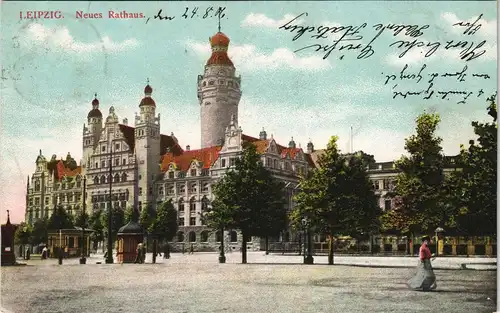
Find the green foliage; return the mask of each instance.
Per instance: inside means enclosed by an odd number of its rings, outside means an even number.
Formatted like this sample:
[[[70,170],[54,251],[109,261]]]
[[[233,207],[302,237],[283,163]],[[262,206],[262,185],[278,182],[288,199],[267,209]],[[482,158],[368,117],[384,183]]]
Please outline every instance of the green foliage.
[[[497,115],[496,94],[488,98],[489,105],[487,109],[489,114],[494,120],[486,123],[472,122],[474,132],[477,136],[477,143],[471,139],[468,150],[463,147],[460,155],[463,169],[457,176],[456,190],[454,194],[455,198],[460,205],[460,209],[458,213],[457,220],[458,227],[461,232],[466,233],[480,235],[496,235],[497,183],[497,130],[498,126],[496,120]]]
[[[21,222],[15,232],[15,244],[22,245],[26,245],[30,242],[30,238],[32,233],[32,229],[30,225],[24,222]]]
[[[149,229],[155,218],[155,213],[152,208],[151,206],[146,206],[144,207],[143,207],[140,213],[139,220],[140,225],[142,226],[144,230],[149,230]]]
[[[75,219],[75,226],[76,226],[87,229],[89,228],[89,220],[90,218],[87,212],[86,213],[83,209],[79,212],[81,213],[77,215]]]
[[[169,200],[161,204],[158,208],[156,213],[156,217],[151,224],[149,228],[149,232],[155,235],[157,239],[162,240],[171,241],[176,234],[178,229],[177,212],[171,200]]]
[[[296,207],[290,216],[292,223],[296,229],[302,228],[301,222],[304,217],[308,218],[315,231],[332,236],[341,235],[357,236],[376,231],[378,227],[378,218],[380,214],[380,209],[377,203],[377,198],[374,193],[373,186],[368,177],[366,166],[373,161],[373,157],[360,152],[352,155],[341,155],[337,145],[337,137],[333,136],[330,140],[324,154],[318,160],[319,168],[313,171],[310,176],[301,180],[300,185],[301,190],[295,197]]]
[[[93,232],[91,235],[91,240],[95,243],[102,241],[103,241],[104,237],[104,225],[102,222],[102,215],[103,215],[101,210],[94,210],[90,216],[89,221],[89,225]]]
[[[111,227],[111,232],[112,240],[116,242],[118,230],[124,225],[124,212],[121,208],[117,207],[115,207],[111,210],[112,214]],[[101,222],[103,226],[103,230],[104,236],[108,237],[108,222],[109,214],[110,210],[107,210],[102,213],[101,218]]]
[[[328,235],[331,239],[333,236],[346,235],[354,237],[360,237],[377,231],[379,227],[378,219],[381,213],[377,197],[374,193],[373,185],[369,179],[366,169],[368,165],[374,162],[374,157],[360,152],[348,155],[342,155],[339,150],[337,144],[338,137],[332,136],[324,153],[318,160],[319,168],[313,171],[309,176],[302,179],[300,183],[300,192],[295,196],[296,206],[289,216],[295,229],[302,229],[302,219],[307,218],[313,231]],[[333,264],[333,246],[330,244],[329,255],[329,264]]]
[[[124,223],[127,224],[132,221],[137,222],[138,222],[139,218],[139,214],[137,210],[132,206],[128,206],[125,211],[124,214]]]
[[[397,177],[394,194],[397,198],[397,211],[392,213],[386,211],[383,221],[385,221],[384,229],[393,227],[404,233],[426,233],[438,226],[444,226],[447,206],[443,205],[443,196],[445,180],[443,171],[444,161],[441,145],[442,139],[435,135],[440,119],[439,115],[424,112],[416,118],[416,133],[405,140],[405,148],[410,156],[403,156],[395,164],[400,173]],[[400,215],[401,219],[394,225],[390,225],[389,215]]]
[[[213,228],[218,229],[222,226],[227,229],[239,229],[242,233],[244,239],[242,245],[242,263],[246,263],[246,239],[254,235],[259,236],[278,233],[285,227],[286,216],[284,209],[284,200],[282,186],[277,183],[261,162],[255,146],[251,144],[245,144],[240,158],[236,160],[235,168],[229,168],[225,175],[213,188],[215,200],[212,204],[212,210],[203,216],[204,221]]]
[[[33,223],[30,240],[30,244],[35,245],[37,245],[41,243],[46,243],[48,242],[48,238],[49,220],[45,217],[44,217],[37,220]]]
[[[62,205],[58,205],[54,207],[54,210],[48,221],[48,229],[50,230],[69,229],[74,227],[73,219],[63,207]]]

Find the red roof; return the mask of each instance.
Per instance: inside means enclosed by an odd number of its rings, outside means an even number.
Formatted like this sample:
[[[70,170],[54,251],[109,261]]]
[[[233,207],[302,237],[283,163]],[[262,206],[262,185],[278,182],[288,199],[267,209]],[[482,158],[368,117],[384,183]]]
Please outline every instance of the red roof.
[[[139,107],[147,105],[156,106],[155,101],[150,97],[144,97],[141,101],[139,105]]]
[[[228,65],[233,66],[233,64],[226,52],[218,51],[216,52],[212,52],[212,54],[210,58],[208,60],[206,64],[207,65]]]
[[[81,173],[81,167],[79,166],[74,169],[73,170],[67,167],[65,167],[63,160],[59,160],[56,166],[55,174],[56,180],[60,180],[64,177],[72,177],[76,176]]]
[[[149,84],[145,87],[144,92],[146,94],[151,94],[152,92],[152,88]]]
[[[178,170],[183,171],[188,170],[192,162],[192,161],[196,160],[202,163],[202,168],[206,169],[211,167],[218,158],[221,146],[214,146],[196,150],[183,151],[180,155],[174,155],[171,151],[163,155],[161,165],[161,171],[165,173],[168,169],[171,163],[175,164]]]

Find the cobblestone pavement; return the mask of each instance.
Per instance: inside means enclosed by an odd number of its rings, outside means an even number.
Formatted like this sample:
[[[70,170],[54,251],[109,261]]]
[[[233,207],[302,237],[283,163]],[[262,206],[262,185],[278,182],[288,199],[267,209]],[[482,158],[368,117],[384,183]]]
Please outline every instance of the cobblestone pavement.
[[[94,264],[103,257],[89,258],[88,265],[78,265],[78,259],[65,260],[64,266],[58,266],[56,260],[30,261],[28,266],[6,267],[1,270],[2,286],[1,303],[5,310],[17,313],[46,312],[80,312],[84,313],[147,312],[189,313],[196,312],[276,313],[287,312],[311,313],[390,312],[491,313],[495,311],[496,293],[496,271],[435,270],[438,280],[438,291],[426,293],[407,290],[405,283],[414,273],[415,269],[399,268],[377,268],[317,265],[255,263],[239,264],[240,253],[228,254],[228,264],[218,264],[216,254],[199,254],[192,255],[173,254],[171,259],[155,264]],[[251,253],[248,261],[264,259],[263,253]],[[270,256],[277,259],[282,256]]]

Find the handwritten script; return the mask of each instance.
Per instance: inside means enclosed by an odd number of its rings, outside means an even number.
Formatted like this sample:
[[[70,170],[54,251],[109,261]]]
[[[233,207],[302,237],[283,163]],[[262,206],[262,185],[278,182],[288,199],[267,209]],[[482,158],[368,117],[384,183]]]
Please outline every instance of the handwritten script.
[[[335,51],[341,53],[340,59],[344,58],[345,54],[349,52],[357,54],[357,59],[367,59],[375,54],[374,44],[383,33],[388,33],[394,37],[398,36],[398,40],[390,43],[388,47],[394,47],[399,50],[399,59],[414,49],[420,48],[425,50],[425,57],[429,57],[441,49],[448,50],[460,49],[459,55],[462,60],[469,61],[479,58],[486,53],[486,40],[464,40],[449,39],[444,42],[438,41],[429,41],[422,38],[426,30],[430,28],[429,24],[420,25],[381,23],[370,26],[366,23],[358,25],[341,25],[329,26],[321,25],[317,26],[303,25],[301,18],[307,17],[309,13],[303,12],[277,29],[287,31],[293,34],[292,42],[304,37],[308,37],[321,42],[314,43],[295,50],[295,53],[306,50],[312,50],[323,53],[323,59],[327,59]],[[473,23],[467,22],[459,22],[452,25],[463,30],[462,35],[472,36],[481,29],[481,13]],[[374,31],[367,41],[363,32],[368,32],[370,28]],[[322,39],[332,39],[326,45]]]
[[[473,80],[487,80],[492,78],[488,74],[471,72],[468,65],[465,65],[456,71],[437,72],[429,70],[427,64],[417,67],[413,71],[407,63],[399,73],[394,73],[388,74],[382,73],[384,81],[384,85],[392,85],[392,95],[393,99],[401,98],[406,99],[410,97],[420,97],[425,100],[437,98],[445,100],[457,99],[457,104],[465,104],[467,100],[472,96],[481,97],[485,93],[481,87],[474,91],[471,86],[475,84],[468,84]],[[418,87],[410,90],[398,86],[403,82],[408,82]],[[453,85],[458,87],[452,89],[448,88],[439,88],[438,84],[444,82],[448,85]]]

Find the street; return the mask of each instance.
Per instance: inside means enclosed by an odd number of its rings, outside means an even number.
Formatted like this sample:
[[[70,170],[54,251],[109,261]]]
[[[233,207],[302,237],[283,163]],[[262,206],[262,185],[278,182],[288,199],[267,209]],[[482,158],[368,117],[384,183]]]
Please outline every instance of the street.
[[[376,268],[366,267],[288,264],[284,262],[251,262],[263,257],[263,253],[250,253],[249,264],[236,264],[242,255],[238,253],[228,254],[228,264],[217,264],[217,254],[172,255],[172,260],[163,260],[158,264],[95,264],[98,258],[89,258],[89,264],[79,265],[77,259],[66,260],[63,266],[57,265],[57,260],[29,261],[27,266],[2,268],[2,306],[8,312],[22,313],[39,312],[173,312],[177,313],[206,312],[295,312],[308,313],[329,312],[444,312],[490,313],[495,311],[496,291],[496,271],[454,270],[436,270],[438,290],[426,293],[407,290],[405,283],[413,274],[415,270],[411,268]],[[269,260],[284,260],[290,257],[271,256]],[[215,262],[204,262],[213,258]]]

